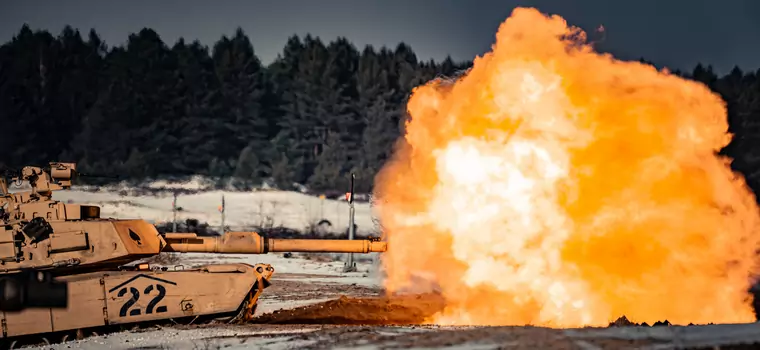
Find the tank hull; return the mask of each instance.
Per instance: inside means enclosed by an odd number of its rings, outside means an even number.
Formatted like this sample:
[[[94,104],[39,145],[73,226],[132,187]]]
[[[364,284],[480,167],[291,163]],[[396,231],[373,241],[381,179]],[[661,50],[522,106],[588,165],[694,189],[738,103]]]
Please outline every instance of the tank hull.
[[[216,315],[228,317],[233,320],[247,320],[252,318],[260,294],[269,283],[273,270],[269,264],[216,264],[185,270],[163,271],[147,270],[125,271],[102,271],[79,275],[63,276],[56,279],[68,282],[69,303],[66,309],[29,309],[19,312],[2,312],[2,338],[7,339],[16,337],[85,329],[107,326]]]

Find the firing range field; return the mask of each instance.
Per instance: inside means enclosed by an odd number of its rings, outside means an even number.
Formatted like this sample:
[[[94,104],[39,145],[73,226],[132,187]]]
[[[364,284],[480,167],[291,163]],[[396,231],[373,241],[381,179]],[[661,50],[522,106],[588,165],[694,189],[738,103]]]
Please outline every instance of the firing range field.
[[[409,325],[421,322],[442,307],[442,300],[434,294],[412,295],[390,298],[384,295],[376,265],[368,261],[360,261],[357,273],[341,273],[343,263],[328,254],[301,255],[285,258],[283,254],[249,255],[184,254],[176,257],[182,265],[243,262],[272,264],[276,271],[270,287],[265,290],[259,304],[254,322],[243,325],[198,325],[140,329],[106,334],[68,342],[29,348],[56,349],[235,349],[251,348],[272,349],[324,349],[347,348],[376,349],[411,348],[484,349],[510,348],[543,349],[709,349],[719,345],[723,349],[760,348],[760,324],[671,327],[620,327],[561,330],[532,327],[448,327]],[[272,215],[276,224],[295,229],[302,229],[310,222],[323,217],[331,221],[336,233],[346,229],[347,204],[332,200],[323,201],[300,193],[271,192],[227,194],[228,224],[241,227],[261,219],[261,213]],[[149,195],[124,193],[118,194],[108,190],[95,192],[74,190],[56,194],[59,200],[102,205],[104,217],[134,217],[160,223],[172,217],[169,194]],[[180,204],[186,209],[179,218],[194,217],[218,226],[217,203],[221,193],[201,192],[180,196]],[[357,222],[363,229],[371,225],[368,206],[360,203],[357,207]]]
[[[374,349],[425,348],[470,349],[669,349],[712,349],[715,345],[725,349],[760,348],[760,323],[735,325],[588,328],[584,329],[558,330],[534,327],[449,327],[413,325],[442,308],[442,300],[434,294],[409,295],[386,297],[375,272],[377,265],[367,260],[359,261],[358,272],[342,273],[342,262],[334,261],[324,254],[286,258],[281,253],[258,256],[216,256],[212,254],[188,254],[181,259],[183,264],[193,265],[211,262],[262,262],[272,264],[277,270],[270,287],[265,290],[252,323],[243,325],[197,325],[150,328],[106,334],[37,348],[46,349],[237,349],[249,348],[270,349],[325,349],[348,348]]]

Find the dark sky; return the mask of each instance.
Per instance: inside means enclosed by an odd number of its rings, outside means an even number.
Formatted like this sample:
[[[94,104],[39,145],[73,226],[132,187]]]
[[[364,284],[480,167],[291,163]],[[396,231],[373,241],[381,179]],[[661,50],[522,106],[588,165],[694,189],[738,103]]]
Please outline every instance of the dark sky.
[[[530,1],[508,0],[254,0],[201,1],[197,0],[75,0],[63,1],[21,0],[3,0],[0,4],[0,41],[8,41],[26,21],[32,28],[45,28],[57,34],[67,23],[85,32],[94,27],[110,46],[123,43],[129,34],[147,26],[155,29],[169,45],[181,36],[190,40],[197,39],[209,46],[223,34],[231,34],[238,25],[249,35],[257,53],[264,63],[269,63],[281,51],[289,35],[311,33],[328,41],[338,36],[345,36],[361,49],[365,44],[395,46],[400,40],[410,44],[420,59],[443,59],[448,53],[456,60],[470,59],[487,51],[493,42],[496,29],[517,5],[535,7],[544,12],[561,15],[572,24],[590,30],[604,24],[607,33],[603,48],[624,59],[644,58],[674,69],[690,69],[698,62],[710,63],[722,73],[737,65],[746,70],[760,69],[760,0],[538,0]]]

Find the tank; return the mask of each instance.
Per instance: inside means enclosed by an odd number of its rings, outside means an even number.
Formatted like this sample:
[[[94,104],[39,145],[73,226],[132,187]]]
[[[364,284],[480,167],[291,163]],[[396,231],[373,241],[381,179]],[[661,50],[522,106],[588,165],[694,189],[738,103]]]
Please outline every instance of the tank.
[[[352,240],[284,239],[267,238],[255,232],[227,232],[220,236],[200,237],[192,233],[160,233],[154,225],[144,220],[100,218],[100,207],[60,202],[53,199],[53,191],[69,189],[78,174],[74,163],[50,163],[48,167],[28,166],[0,177],[0,276],[37,270],[52,275],[56,283],[66,283],[67,303],[63,306],[40,307],[2,312],[2,338],[6,341],[21,336],[45,334],[47,340],[62,332],[66,338],[73,332],[78,335],[104,326],[129,325],[168,320],[178,323],[214,320],[227,322],[248,321],[253,317],[259,298],[276,270],[270,264],[215,264],[186,269],[157,267],[138,261],[166,252],[196,252],[230,254],[265,254],[271,252],[323,252],[366,253],[386,251],[386,243],[375,239]],[[9,193],[6,178],[16,182],[28,181],[32,190],[16,193]]]

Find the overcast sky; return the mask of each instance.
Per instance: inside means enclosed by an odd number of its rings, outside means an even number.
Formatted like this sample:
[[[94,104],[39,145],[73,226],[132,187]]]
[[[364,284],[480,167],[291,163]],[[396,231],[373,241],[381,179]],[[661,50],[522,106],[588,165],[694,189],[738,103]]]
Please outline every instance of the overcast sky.
[[[602,48],[624,59],[644,58],[674,69],[691,69],[698,62],[711,64],[721,72],[728,72],[735,64],[746,70],[760,69],[760,0],[538,0],[530,1],[508,0],[242,0],[205,1],[197,0],[71,0],[67,1],[39,0],[3,0],[0,4],[0,42],[10,40],[26,22],[34,29],[47,29],[56,34],[68,23],[84,33],[94,27],[109,46],[124,44],[128,34],[146,27],[154,28],[170,46],[181,36],[190,41],[197,39],[209,46],[224,34],[232,34],[238,25],[250,36],[257,54],[264,63],[270,63],[281,51],[289,35],[310,33],[328,41],[344,35],[360,49],[366,44],[395,47],[401,41],[409,43],[420,59],[443,59],[448,53],[456,60],[470,59],[487,51],[494,40],[495,31],[517,5],[535,7],[544,12],[561,15],[571,23],[590,31],[603,24],[607,35]]]

